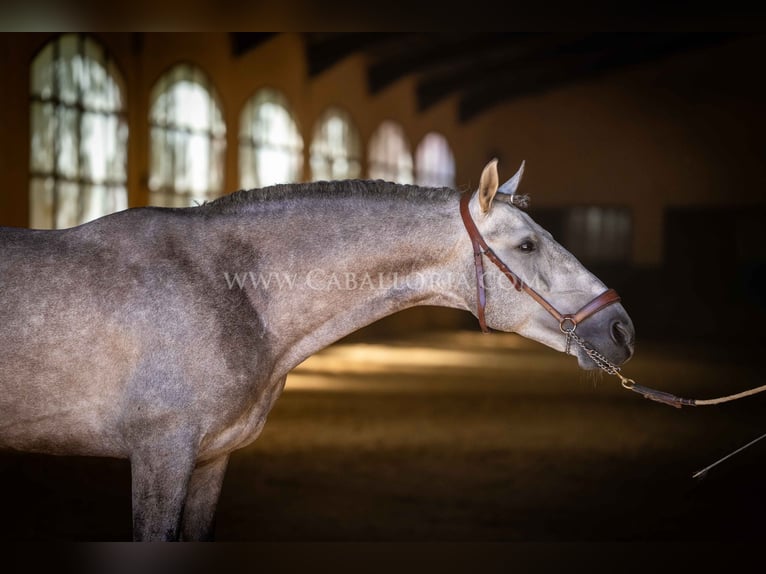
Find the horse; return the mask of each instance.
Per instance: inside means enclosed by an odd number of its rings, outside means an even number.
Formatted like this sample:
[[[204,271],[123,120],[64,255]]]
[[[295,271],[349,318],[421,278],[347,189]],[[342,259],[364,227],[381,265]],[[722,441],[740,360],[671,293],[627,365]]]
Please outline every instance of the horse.
[[[378,180],[350,180],[277,185],[256,190],[241,190],[198,206],[185,208],[133,207],[69,229],[46,230],[0,227],[0,448],[37,453],[126,458],[130,461],[133,540],[211,540],[216,507],[230,454],[256,440],[292,369],[322,348],[387,315],[418,305],[444,306],[469,311],[479,318],[483,328],[516,333],[576,357],[581,368],[594,369],[597,365],[579,346],[569,346],[564,333],[574,329],[615,366],[624,363],[633,353],[634,327],[619,298],[525,212],[517,190],[524,167],[500,187],[496,159],[485,165],[475,192],[399,184]],[[485,257],[496,265],[483,269]]]

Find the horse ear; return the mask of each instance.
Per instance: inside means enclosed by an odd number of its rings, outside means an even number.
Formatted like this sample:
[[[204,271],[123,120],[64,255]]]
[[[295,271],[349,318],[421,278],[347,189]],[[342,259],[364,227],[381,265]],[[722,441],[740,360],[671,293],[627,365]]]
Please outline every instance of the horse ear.
[[[492,159],[483,169],[480,179],[478,194],[482,212],[487,213],[490,209],[494,198],[498,189],[499,180],[497,170],[497,159]]]
[[[522,161],[521,165],[515,175],[506,182],[498,189],[498,193],[502,193],[504,194],[511,195],[515,194],[522,178],[524,172],[525,162],[526,161]]]

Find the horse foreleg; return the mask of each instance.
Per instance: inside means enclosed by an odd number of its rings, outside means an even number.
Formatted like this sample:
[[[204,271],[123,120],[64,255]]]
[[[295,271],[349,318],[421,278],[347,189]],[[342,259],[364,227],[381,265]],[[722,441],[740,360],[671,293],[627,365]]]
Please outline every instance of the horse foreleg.
[[[214,517],[229,457],[227,454],[211,461],[206,462],[197,466],[192,473],[184,506],[181,530],[182,540],[213,540]]]
[[[194,454],[190,449],[166,449],[143,449],[131,455],[133,526],[133,540],[138,541],[171,541],[179,539],[181,518],[191,473],[194,467]]]

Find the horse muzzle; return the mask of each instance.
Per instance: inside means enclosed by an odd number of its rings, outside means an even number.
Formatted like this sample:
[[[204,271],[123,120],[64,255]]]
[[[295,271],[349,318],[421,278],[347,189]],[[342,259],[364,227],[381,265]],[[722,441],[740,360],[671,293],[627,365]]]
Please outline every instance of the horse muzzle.
[[[611,364],[619,366],[627,362],[634,355],[635,337],[635,329],[632,321],[621,304],[615,304],[602,310],[577,326],[576,333],[578,337],[587,342],[587,346],[595,350]],[[567,338],[567,343],[570,348],[570,352],[575,355],[581,368],[588,370],[596,369],[601,367],[595,359],[581,345],[570,345],[569,336],[562,325],[562,330]]]

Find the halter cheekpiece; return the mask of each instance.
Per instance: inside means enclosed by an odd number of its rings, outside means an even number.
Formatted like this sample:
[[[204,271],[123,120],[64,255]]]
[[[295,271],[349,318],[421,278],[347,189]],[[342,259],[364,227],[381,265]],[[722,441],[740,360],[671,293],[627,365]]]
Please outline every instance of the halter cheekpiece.
[[[485,319],[486,293],[484,282],[484,272],[483,257],[485,256],[499,268],[517,290],[524,291],[556,319],[562,332],[571,336],[581,322],[608,306],[620,301],[620,297],[614,289],[608,289],[586,304],[573,314],[564,314],[558,311],[552,304],[525,282],[506,265],[494,252],[488,245],[482,236],[470,214],[469,205],[473,193],[463,193],[460,202],[460,211],[462,220],[470,238],[473,246],[477,291],[477,315],[482,331],[486,333],[490,332]]]

